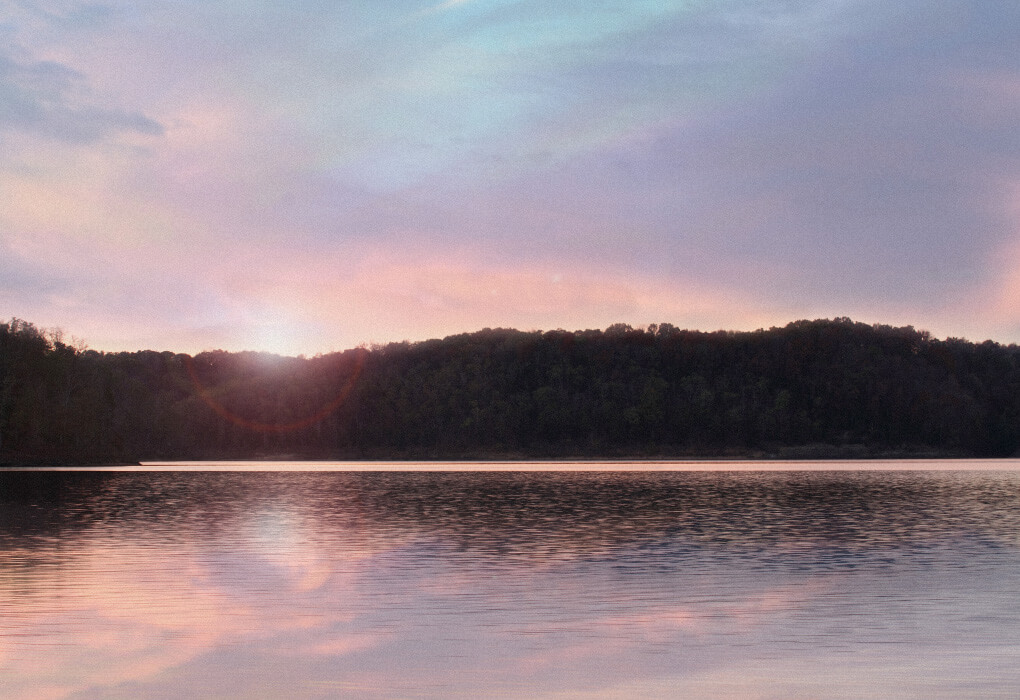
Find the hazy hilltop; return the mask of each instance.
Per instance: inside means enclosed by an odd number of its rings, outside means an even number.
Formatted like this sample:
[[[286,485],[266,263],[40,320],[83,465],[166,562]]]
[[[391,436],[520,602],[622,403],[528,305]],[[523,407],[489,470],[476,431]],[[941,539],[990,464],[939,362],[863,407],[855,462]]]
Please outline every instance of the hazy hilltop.
[[[434,340],[356,349],[304,359],[256,353],[207,352],[194,356],[164,352],[101,353],[70,345],[22,320],[0,323],[0,464],[92,463],[165,459],[292,457],[317,458],[375,458],[707,456],[863,457],[885,455],[1004,456],[1020,448],[1020,347],[937,338],[913,328],[863,324],[844,319],[793,322],[784,327],[750,332],[698,332],[663,324],[637,329],[620,323],[603,330],[531,332],[491,329]]]

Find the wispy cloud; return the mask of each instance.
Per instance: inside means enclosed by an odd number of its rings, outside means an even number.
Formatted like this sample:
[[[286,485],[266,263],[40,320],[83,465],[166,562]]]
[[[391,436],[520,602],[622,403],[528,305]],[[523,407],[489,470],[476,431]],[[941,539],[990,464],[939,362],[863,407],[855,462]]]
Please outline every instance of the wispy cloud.
[[[982,318],[981,324],[946,323],[942,331],[1020,340],[1020,311],[1008,304],[979,304],[974,299],[1008,297],[1014,283],[1001,266],[1019,241],[1014,204],[1020,161],[1016,146],[1019,9],[1004,3],[837,0],[823,3],[699,2],[491,2],[381,3],[235,4],[216,0],[189,6],[113,0],[102,7],[79,3],[21,3],[0,9],[0,138],[5,148],[0,196],[0,247],[7,252],[0,306],[108,345],[99,307],[57,304],[58,298],[151,297],[140,279],[172,297],[207,300],[175,333],[192,338],[229,322],[223,308],[246,309],[239,296],[217,292],[242,258],[253,281],[276,278],[275,264],[302,258],[335,261],[333,277],[350,279],[376,259],[412,259],[403,274],[423,285],[412,251],[429,250],[420,269],[433,271],[448,290],[556,269],[597,271],[601,279],[652,280],[663,289],[697,288],[714,310],[696,318],[713,327],[743,326],[747,299],[772,318],[803,311],[869,317],[894,309],[898,320]],[[384,325],[356,324],[362,340],[397,339],[483,321],[484,305],[469,315],[453,302],[418,313],[413,329],[400,327],[411,314],[392,313]],[[560,300],[566,305],[537,315],[521,293],[506,311],[509,320],[557,326],[600,325],[611,305]],[[330,328],[333,316],[296,311],[306,297],[298,274],[276,284],[281,300],[277,323]],[[664,291],[645,304],[612,306],[624,322],[664,321],[681,312]],[[374,286],[335,285],[337,307],[358,308]]]
[[[50,61],[19,62],[9,55],[0,54],[0,130],[17,130],[56,140],[82,144],[98,141],[117,133],[130,132],[152,135],[162,134],[163,126],[141,113],[102,106],[90,95],[83,75],[65,65]]]
[[[432,12],[442,12],[471,2],[475,2],[478,0],[446,0],[446,1],[432,7],[429,11]]]

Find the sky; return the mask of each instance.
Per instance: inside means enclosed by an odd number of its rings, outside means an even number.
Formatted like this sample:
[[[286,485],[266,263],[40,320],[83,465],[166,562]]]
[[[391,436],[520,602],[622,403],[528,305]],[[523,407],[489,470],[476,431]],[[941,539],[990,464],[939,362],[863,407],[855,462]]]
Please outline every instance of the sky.
[[[861,322],[916,326],[939,336],[1020,343],[1020,4],[1010,0],[661,0],[107,0],[0,0],[0,318],[19,317],[100,350],[254,350],[309,355],[375,343],[425,339],[495,327],[574,330],[660,323],[701,330],[754,330],[806,319],[848,316]]]

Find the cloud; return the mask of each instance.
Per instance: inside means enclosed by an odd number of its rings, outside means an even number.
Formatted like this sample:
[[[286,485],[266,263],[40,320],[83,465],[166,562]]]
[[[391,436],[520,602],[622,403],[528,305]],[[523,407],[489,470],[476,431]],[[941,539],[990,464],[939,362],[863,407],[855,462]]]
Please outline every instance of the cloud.
[[[1020,64],[1014,49],[1020,11],[1007,3],[833,1],[821,3],[703,2],[462,2],[428,14],[421,3],[244,3],[155,4],[114,1],[101,7],[72,2],[19,4],[0,10],[0,135],[7,153],[0,196],[0,245],[5,253],[1,302],[14,313],[94,339],[118,327],[144,329],[119,341],[163,345],[173,337],[235,343],[253,323],[268,337],[299,326],[322,341],[340,316],[305,290],[314,286],[295,271],[307,261],[320,270],[333,305],[353,320],[331,346],[512,323],[548,328],[666,321],[724,327],[787,321],[786,314],[839,315],[920,325],[933,320],[940,332],[1019,339],[1020,315],[1009,302],[1016,283],[1004,264],[1020,240],[1014,203],[1020,167],[1015,131]],[[486,307],[483,286],[522,290],[505,309]],[[716,300],[693,315],[668,296]],[[361,308],[383,308],[374,325]],[[171,331],[151,336],[168,317]]]
[[[440,12],[455,8],[473,1],[474,0],[446,0],[446,1],[434,6],[427,11],[429,12]]]
[[[49,25],[54,25],[68,28],[81,27],[92,27],[104,24],[112,12],[112,7],[108,4],[89,2],[83,2],[79,0],[16,0],[6,12],[30,18]]]
[[[124,132],[158,136],[164,129],[158,122],[138,112],[103,107],[95,102],[88,93],[85,76],[62,64],[50,61],[18,61],[10,55],[0,54],[0,131],[19,131],[49,139],[78,144],[93,143]]]
[[[790,301],[810,296],[850,307],[887,303],[897,298],[928,310],[952,302],[986,274],[990,253],[1013,235],[1010,221],[991,201],[1003,195],[1003,183],[1019,164],[1010,145],[1017,107],[1001,99],[965,100],[958,70],[970,55],[1010,54],[992,24],[1012,26],[1010,17],[967,12],[962,4],[916,5],[892,12],[869,3],[855,3],[842,36],[832,34],[764,90],[750,90],[712,110],[713,118],[663,126],[646,144],[588,158],[580,170],[599,173],[610,182],[600,188],[618,199],[597,205],[615,211],[636,211],[643,203],[646,217],[662,217],[674,266],[732,280],[742,291]],[[627,188],[626,164],[644,189]],[[747,272],[738,278],[727,272],[736,268]]]

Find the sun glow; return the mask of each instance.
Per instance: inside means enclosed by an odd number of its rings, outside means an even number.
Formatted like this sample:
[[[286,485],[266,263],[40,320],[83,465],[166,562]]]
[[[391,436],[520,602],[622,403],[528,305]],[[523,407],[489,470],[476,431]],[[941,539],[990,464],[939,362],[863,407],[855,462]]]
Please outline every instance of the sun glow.
[[[239,339],[241,344],[252,350],[287,356],[296,356],[305,352],[311,332],[307,326],[279,315],[272,315],[251,320],[247,326],[247,332],[246,337]]]

